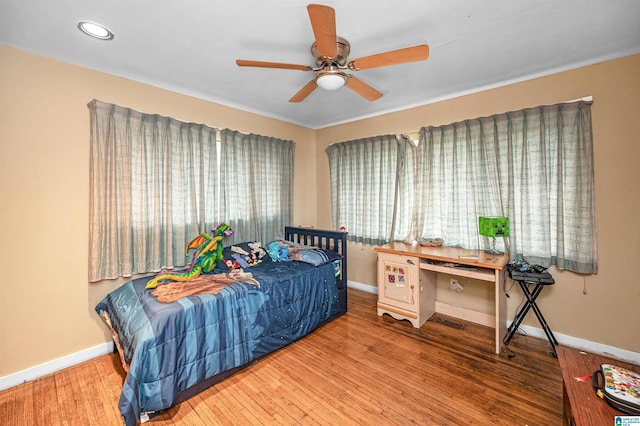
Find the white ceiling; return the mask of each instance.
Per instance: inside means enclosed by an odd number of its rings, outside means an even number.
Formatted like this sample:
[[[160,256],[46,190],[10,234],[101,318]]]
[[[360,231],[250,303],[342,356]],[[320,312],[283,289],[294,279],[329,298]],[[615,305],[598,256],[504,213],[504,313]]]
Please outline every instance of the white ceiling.
[[[430,57],[427,61],[354,72],[357,77],[384,94],[381,99],[370,103],[346,88],[333,92],[316,89],[303,103],[289,103],[288,99],[313,78],[313,73],[293,70],[237,67],[235,59],[245,59],[313,65],[310,47],[314,40],[305,2],[297,0],[128,0],[89,1],[84,0],[0,0],[0,43],[78,65],[315,129],[403,109],[640,52],[640,0],[326,0],[317,2],[335,7],[337,34],[352,43],[350,59],[425,43],[430,46]],[[93,39],[79,32],[76,25],[81,19],[103,24],[116,34],[110,42]]]

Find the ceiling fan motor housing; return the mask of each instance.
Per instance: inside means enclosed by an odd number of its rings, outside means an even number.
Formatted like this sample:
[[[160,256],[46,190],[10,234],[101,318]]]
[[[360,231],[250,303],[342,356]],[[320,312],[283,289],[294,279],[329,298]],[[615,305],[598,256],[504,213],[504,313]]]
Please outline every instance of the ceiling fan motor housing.
[[[322,67],[325,65],[338,65],[342,67],[346,66],[347,59],[350,52],[350,45],[348,41],[340,37],[336,37],[337,50],[337,54],[335,58],[330,58],[328,60],[319,54],[317,47],[317,43],[314,42],[311,47],[311,52],[315,60],[316,67]]]

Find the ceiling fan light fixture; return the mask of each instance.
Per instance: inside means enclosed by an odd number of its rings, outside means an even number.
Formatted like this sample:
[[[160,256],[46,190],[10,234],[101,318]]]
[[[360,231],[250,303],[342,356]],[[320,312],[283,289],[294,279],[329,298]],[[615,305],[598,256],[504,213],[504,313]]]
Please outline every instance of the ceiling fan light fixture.
[[[344,73],[340,71],[331,70],[329,71],[323,71],[315,75],[315,80],[317,85],[323,89],[331,91],[336,90],[344,86],[348,80],[348,76]]]
[[[301,102],[315,90],[319,87],[325,90],[334,91],[344,86],[369,101],[375,101],[384,95],[352,74],[347,74],[348,70],[357,71],[426,60],[429,55],[429,48],[426,44],[393,50],[367,56],[348,61],[348,57],[350,53],[350,42],[336,35],[335,11],[333,7],[311,3],[307,8],[315,40],[311,47],[311,52],[315,60],[315,67],[294,64],[274,62],[246,60],[236,59],[237,66],[286,69],[316,72],[313,79],[308,82],[288,102]]]
[[[84,33],[94,38],[105,40],[110,40],[114,38],[114,34],[107,28],[102,25],[95,23],[87,21],[80,21],[77,26]]]

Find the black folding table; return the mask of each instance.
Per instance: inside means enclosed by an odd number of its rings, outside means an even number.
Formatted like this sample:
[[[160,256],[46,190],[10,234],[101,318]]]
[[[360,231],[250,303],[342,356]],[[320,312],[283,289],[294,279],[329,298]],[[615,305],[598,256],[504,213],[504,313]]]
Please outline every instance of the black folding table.
[[[519,270],[508,266],[507,268],[510,278],[518,282],[523,292],[526,299],[524,303],[517,312],[512,323],[508,329],[508,333],[505,337],[504,342],[505,346],[508,345],[515,334],[518,328],[526,316],[530,309],[533,309],[552,348],[551,355],[557,359],[556,348],[558,343],[551,329],[548,325],[542,313],[536,303],[537,298],[545,286],[554,284],[555,282],[551,275],[547,272],[535,272],[531,271],[525,272]]]

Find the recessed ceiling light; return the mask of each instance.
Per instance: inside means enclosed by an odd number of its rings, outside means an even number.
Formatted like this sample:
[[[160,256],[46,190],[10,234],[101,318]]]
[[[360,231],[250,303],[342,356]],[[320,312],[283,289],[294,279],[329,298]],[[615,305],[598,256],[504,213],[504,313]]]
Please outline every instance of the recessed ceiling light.
[[[82,21],[78,23],[78,28],[84,33],[92,37],[104,40],[109,40],[114,38],[114,34],[108,29],[102,25],[87,21]]]

